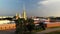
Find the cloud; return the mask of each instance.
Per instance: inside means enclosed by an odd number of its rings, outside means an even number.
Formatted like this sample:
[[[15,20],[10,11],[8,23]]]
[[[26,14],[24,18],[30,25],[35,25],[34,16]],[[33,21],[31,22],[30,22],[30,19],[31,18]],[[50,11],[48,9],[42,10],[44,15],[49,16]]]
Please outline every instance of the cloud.
[[[44,1],[40,1],[37,3],[38,4],[38,13],[41,13],[41,15],[38,16],[60,16],[60,0],[44,0]],[[42,14],[44,14],[42,15]]]
[[[53,3],[60,2],[60,0],[46,0],[38,2],[38,4],[42,4],[45,5]]]

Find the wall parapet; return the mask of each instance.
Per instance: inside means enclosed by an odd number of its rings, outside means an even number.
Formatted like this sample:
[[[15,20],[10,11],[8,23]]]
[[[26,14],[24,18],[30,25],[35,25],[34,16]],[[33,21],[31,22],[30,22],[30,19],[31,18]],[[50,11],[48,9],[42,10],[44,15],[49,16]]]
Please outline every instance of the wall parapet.
[[[0,30],[6,30],[15,29],[17,27],[15,25],[17,24],[1,24],[0,26]]]

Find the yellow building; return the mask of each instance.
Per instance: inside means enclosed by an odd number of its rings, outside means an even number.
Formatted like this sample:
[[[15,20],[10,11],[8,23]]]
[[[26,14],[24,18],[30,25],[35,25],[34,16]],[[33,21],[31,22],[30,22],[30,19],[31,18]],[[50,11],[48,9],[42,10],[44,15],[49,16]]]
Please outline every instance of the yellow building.
[[[17,12],[16,14],[16,19],[20,18],[19,17],[19,14]]]

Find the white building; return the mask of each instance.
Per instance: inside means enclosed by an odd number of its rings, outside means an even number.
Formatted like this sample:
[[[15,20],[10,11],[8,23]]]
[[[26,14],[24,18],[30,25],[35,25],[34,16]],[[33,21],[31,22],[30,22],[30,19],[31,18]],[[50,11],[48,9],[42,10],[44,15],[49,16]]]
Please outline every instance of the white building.
[[[14,21],[4,20],[0,20],[0,24],[5,24],[14,23]]]

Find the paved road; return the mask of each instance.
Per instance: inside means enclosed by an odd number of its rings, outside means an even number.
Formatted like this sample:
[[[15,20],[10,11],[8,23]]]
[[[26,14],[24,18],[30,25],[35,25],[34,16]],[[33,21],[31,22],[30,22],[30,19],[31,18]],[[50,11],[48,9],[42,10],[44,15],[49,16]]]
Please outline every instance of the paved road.
[[[4,31],[0,31],[0,34],[16,34],[14,32],[16,31],[14,30],[8,30]]]
[[[60,30],[60,28],[52,28],[54,29],[49,29],[39,32],[35,33],[38,34],[43,34],[55,31]],[[4,31],[0,31],[0,34],[16,34],[14,32],[16,31],[14,30],[8,30]]]
[[[36,33],[38,34],[43,34],[55,31],[60,30],[60,28],[52,28],[54,29],[49,29],[39,32]]]

